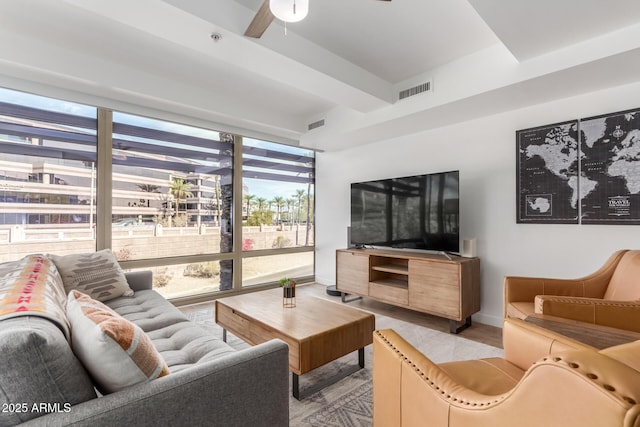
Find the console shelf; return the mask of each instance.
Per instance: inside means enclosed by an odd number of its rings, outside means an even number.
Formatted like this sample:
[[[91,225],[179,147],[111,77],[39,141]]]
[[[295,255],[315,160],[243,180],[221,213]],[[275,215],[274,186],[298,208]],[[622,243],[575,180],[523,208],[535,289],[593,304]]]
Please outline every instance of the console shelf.
[[[371,266],[372,270],[391,273],[404,275],[408,275],[408,267],[406,266],[399,266],[391,264],[387,265],[383,265]]]
[[[480,260],[476,258],[447,257],[442,255],[418,252],[370,249],[346,249],[336,251],[336,289],[344,293],[367,297],[395,305],[443,317],[450,319],[450,332],[457,333],[471,324],[471,315],[480,310]]]

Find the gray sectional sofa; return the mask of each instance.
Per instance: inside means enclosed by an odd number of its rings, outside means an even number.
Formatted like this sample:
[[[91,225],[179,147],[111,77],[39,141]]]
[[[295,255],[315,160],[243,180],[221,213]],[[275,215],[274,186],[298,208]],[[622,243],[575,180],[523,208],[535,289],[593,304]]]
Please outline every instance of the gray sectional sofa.
[[[20,424],[46,426],[137,426],[179,425],[200,426],[287,426],[289,417],[288,348],[284,342],[276,340],[236,352],[218,337],[189,320],[175,307],[152,289],[151,271],[126,273],[126,280],[135,295],[117,297],[104,303],[143,329],[169,367],[170,375],[134,385],[110,394],[102,395],[95,390],[92,379],[72,350],[65,332],[48,318],[36,315],[5,318],[0,323],[0,426]],[[9,296],[0,294],[0,316],[3,302]]]

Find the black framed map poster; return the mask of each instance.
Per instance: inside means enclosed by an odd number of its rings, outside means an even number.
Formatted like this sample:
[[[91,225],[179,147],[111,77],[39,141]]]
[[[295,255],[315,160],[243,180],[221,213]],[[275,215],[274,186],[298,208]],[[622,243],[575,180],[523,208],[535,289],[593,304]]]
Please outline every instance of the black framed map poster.
[[[577,224],[579,199],[578,186],[578,119],[565,122],[516,131],[517,149],[517,223],[554,223]]]
[[[580,123],[581,146],[580,192],[582,196],[581,205],[581,219],[583,224],[640,224],[640,109],[635,109],[582,119]]]

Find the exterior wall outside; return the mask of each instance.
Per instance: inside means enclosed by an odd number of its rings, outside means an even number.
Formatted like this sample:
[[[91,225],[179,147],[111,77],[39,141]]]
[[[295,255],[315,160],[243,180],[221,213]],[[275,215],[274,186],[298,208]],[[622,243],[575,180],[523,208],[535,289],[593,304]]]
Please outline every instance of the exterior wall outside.
[[[614,251],[623,248],[640,249],[640,226],[516,224],[516,158],[515,131],[521,129],[640,107],[640,82],[533,106],[395,139],[335,152],[318,153],[316,167],[316,216],[317,230],[316,253],[316,281],[326,285],[335,285],[335,250],[347,246],[347,227],[350,221],[350,183],[359,181],[453,170],[460,170],[461,206],[461,238],[477,237],[477,250],[481,263],[481,311],[473,317],[476,321],[497,326],[502,326],[503,280],[505,275],[575,278],[589,274],[599,268]]]
[[[198,247],[202,253],[220,253],[220,227],[182,227],[164,228],[161,235],[154,235],[154,229],[152,228],[132,229],[114,232],[112,249],[116,254],[123,249],[131,249],[131,259],[147,259],[193,255],[193,248]],[[41,253],[45,247],[48,253],[63,255],[74,253],[95,251],[95,241],[88,230],[72,230],[60,227],[55,230],[38,230],[37,234],[31,231],[22,231],[21,239],[9,241],[9,230],[0,230],[0,262],[15,260],[32,253]],[[305,243],[306,227],[302,225],[289,230],[288,226],[281,230],[277,227],[243,227],[243,240],[251,240],[253,250],[273,249],[274,242],[286,242],[288,247],[295,245],[296,237],[300,243]],[[313,229],[310,234],[310,244],[313,244]]]

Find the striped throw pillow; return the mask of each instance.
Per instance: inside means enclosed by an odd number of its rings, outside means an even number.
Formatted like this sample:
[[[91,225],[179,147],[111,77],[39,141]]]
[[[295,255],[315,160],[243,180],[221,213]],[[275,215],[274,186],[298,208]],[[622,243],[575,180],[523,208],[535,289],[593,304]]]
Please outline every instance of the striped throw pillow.
[[[149,337],[140,328],[105,305],[76,290],[69,292],[67,303],[67,314],[71,327],[71,345],[74,353],[83,364],[92,377],[98,390],[104,394],[111,393],[136,384],[158,378],[169,374],[168,366],[155,348]]]

